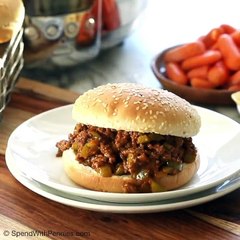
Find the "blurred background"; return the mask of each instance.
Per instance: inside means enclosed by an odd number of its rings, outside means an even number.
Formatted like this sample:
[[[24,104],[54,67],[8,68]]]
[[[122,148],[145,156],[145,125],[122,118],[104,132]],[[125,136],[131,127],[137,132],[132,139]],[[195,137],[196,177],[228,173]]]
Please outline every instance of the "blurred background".
[[[79,54],[76,58],[76,62],[66,61],[67,53],[62,53],[62,58],[55,60],[55,64],[49,64],[49,62],[41,63],[40,66],[32,64],[33,62],[30,57],[31,65],[25,59],[25,65],[22,75],[34,79],[82,92],[99,85],[109,82],[138,82],[158,88],[160,84],[153,74],[150,67],[151,62],[155,55],[164,49],[178,44],[196,40],[200,36],[207,33],[210,29],[225,23],[238,27],[240,22],[239,9],[239,1],[235,0],[221,1],[213,0],[209,1],[173,0],[164,1],[154,0],[106,0],[105,3],[110,4],[116,3],[119,9],[118,16],[123,23],[118,23],[114,26],[110,26],[110,30],[106,30],[99,33],[101,36],[91,47],[91,52]],[[25,4],[27,13],[33,20],[38,18],[33,14],[42,16],[44,11],[38,13],[36,3],[45,2],[40,0],[37,1],[25,0]],[[37,45],[41,53],[47,53],[47,48]],[[49,4],[54,1],[46,0],[46,9],[49,9]],[[25,45],[26,53],[30,49],[31,43]],[[107,33],[115,34],[115,36],[110,37],[106,40]],[[110,11],[115,14],[114,7],[111,6]],[[85,4],[93,4],[92,1],[85,1]],[[72,49],[72,51],[82,51],[78,49]],[[55,1],[56,6],[61,1]],[[28,36],[28,43],[32,36]],[[36,43],[34,36],[32,41]],[[47,54],[41,58],[47,58]],[[52,71],[46,71],[49,67]],[[53,15],[57,13],[52,10]],[[52,17],[49,22],[54,21]],[[33,4],[36,10],[33,11]],[[114,21],[118,21],[115,16]],[[26,38],[26,29],[25,31],[25,40]],[[60,48],[63,48],[64,43]]]

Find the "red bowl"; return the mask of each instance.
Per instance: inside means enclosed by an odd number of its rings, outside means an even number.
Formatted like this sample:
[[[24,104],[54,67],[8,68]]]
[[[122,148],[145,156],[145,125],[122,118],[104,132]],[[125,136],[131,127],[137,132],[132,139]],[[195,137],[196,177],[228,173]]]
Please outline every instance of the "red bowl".
[[[181,85],[177,83],[166,77],[166,72],[165,65],[163,59],[164,53],[170,49],[171,48],[169,48],[157,55],[153,60],[151,64],[151,67],[153,72],[156,77],[160,82],[162,84],[163,88],[168,90],[183,98],[192,103],[198,104],[213,105],[234,105],[234,103],[230,95],[234,92],[224,89],[200,89],[194,88],[190,86]]]

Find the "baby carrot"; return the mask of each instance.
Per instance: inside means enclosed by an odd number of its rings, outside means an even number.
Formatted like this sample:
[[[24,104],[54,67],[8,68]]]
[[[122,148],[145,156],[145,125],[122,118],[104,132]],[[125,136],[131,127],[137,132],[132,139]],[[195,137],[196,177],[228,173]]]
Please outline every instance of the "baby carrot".
[[[225,33],[229,34],[233,33],[236,29],[230,25],[226,24],[222,24],[221,26],[220,24],[220,28],[222,28],[224,32]]]
[[[114,0],[103,0],[102,3],[102,24],[103,30],[112,31],[119,28],[121,25],[121,21],[118,6],[117,2]],[[98,0],[97,2],[99,2]]]
[[[189,58],[183,61],[182,66],[183,70],[188,70],[193,68],[202,66],[212,64],[220,60],[221,58],[222,57],[220,52],[216,50],[207,50],[207,51],[200,55]]]
[[[204,66],[202,66],[191,69],[187,74],[188,78],[196,78],[194,77],[203,78],[207,78],[208,68],[210,68],[206,65]]]
[[[198,78],[192,78],[191,80],[190,78],[190,83],[192,87],[196,88],[207,89],[211,89],[215,88],[215,85],[207,80],[208,79]]]
[[[218,50],[218,42],[216,42],[208,49],[213,50]]]
[[[213,83],[216,86],[214,87],[218,87],[224,85],[227,81],[229,76],[229,72],[227,68],[223,62],[221,61],[219,61],[213,66],[209,69],[208,73],[208,77],[209,82]]]
[[[219,37],[218,42],[218,47],[222,54],[226,65],[229,69],[234,70],[240,70],[240,52],[237,46],[230,35],[227,34],[223,34]]]
[[[229,81],[229,84],[232,85],[240,84],[240,70],[236,72],[230,77]]]
[[[200,39],[204,44],[207,49],[211,48],[211,46],[215,44],[220,35],[224,33],[224,30],[221,28],[215,28],[213,29],[206,35],[200,38]]]
[[[232,38],[235,43],[239,48],[240,46],[240,30],[235,30],[237,31],[234,31],[231,35]]]
[[[182,45],[169,50],[165,53],[164,60],[166,62],[179,62],[188,58],[191,57],[201,54],[205,51],[205,48],[202,42],[198,41],[194,42],[193,42]]]
[[[188,81],[188,79],[186,75],[179,65],[177,63],[171,62],[172,63],[167,63],[166,66],[166,71],[168,78],[169,78],[177,83],[184,85],[186,85]]]

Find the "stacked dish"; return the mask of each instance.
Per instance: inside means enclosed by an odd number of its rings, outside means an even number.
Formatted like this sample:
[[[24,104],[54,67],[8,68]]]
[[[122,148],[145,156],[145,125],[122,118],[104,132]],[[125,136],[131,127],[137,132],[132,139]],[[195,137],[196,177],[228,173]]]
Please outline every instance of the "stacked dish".
[[[54,109],[33,117],[16,128],[9,138],[6,154],[6,162],[10,171],[15,178],[25,186],[34,192],[52,200],[60,203],[80,208],[96,211],[123,213],[136,213],[157,212],[173,210],[184,208],[207,202],[222,196],[240,187],[240,157],[238,153],[238,144],[240,141],[240,131],[239,124],[228,118],[218,113],[200,107],[196,107],[202,119],[202,126],[198,135],[192,139],[200,152],[201,160],[201,165],[195,177],[186,185],[176,190],[167,192],[128,194],[99,192],[88,190],[80,187],[71,182],[64,172],[62,162],[60,158],[55,157],[56,153],[55,143],[65,138],[70,130],[74,128],[75,123],[71,118],[72,105],[67,106]]]

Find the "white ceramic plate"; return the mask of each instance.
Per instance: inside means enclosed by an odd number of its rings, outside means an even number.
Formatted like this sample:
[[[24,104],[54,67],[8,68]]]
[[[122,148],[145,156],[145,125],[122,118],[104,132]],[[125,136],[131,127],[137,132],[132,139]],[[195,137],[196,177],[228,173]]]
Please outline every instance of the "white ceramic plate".
[[[220,114],[200,107],[196,107],[202,119],[202,126],[199,134],[194,138],[194,142],[200,152],[201,166],[195,177],[185,186],[177,190],[166,192],[155,193],[133,194],[104,193],[85,189],[78,186],[68,179],[63,169],[61,158],[54,157],[57,150],[55,145],[59,140],[66,139],[69,133],[73,130],[75,123],[71,118],[71,114],[72,104],[68,106],[57,108],[38,115],[21,124],[10,136],[8,144],[8,150],[15,162],[15,166],[21,171],[32,178],[48,186],[69,194],[105,201],[125,203],[148,202],[156,201],[184,196],[198,192],[215,186],[226,180],[239,170],[240,162],[239,146],[240,138],[240,125],[232,120]]]
[[[24,177],[17,167],[16,169],[15,161],[7,149],[6,156],[6,162],[9,169],[13,176],[20,182],[29,189],[38,194],[42,196],[57,202],[70,206],[88,210],[101,212],[122,213],[141,213],[162,212],[174,210],[191,207],[197,205],[216,199],[225,195],[235,190],[240,187],[240,176],[238,175],[234,176],[230,179],[214,187],[204,191],[193,194],[183,197],[158,201],[150,203],[114,203],[102,201],[99,201],[65,193],[51,188],[25,176]]]

